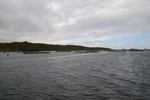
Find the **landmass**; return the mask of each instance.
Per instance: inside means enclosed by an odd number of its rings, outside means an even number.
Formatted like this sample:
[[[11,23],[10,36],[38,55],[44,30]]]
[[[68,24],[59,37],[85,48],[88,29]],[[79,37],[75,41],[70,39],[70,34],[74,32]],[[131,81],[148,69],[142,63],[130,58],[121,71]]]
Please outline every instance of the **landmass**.
[[[89,47],[74,45],[57,45],[51,44],[37,43],[33,43],[25,41],[23,42],[18,42],[4,43],[0,43],[0,51],[3,52],[14,52],[19,51],[17,52],[21,51],[19,52],[24,51],[64,51],[68,52],[71,51],[84,50],[88,50],[95,51],[99,50],[100,52],[100,50],[105,51],[111,50],[110,48],[100,47]]]

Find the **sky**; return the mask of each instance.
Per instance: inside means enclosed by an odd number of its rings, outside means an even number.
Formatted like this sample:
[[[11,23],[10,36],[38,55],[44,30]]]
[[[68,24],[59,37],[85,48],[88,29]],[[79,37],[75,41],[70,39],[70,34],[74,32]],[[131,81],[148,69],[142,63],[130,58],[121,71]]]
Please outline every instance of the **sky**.
[[[150,0],[0,0],[0,42],[12,42],[16,41],[18,42],[25,41],[38,43],[59,44],[65,45],[69,44],[76,45],[80,45],[92,47],[106,47],[116,49],[122,49],[120,48],[129,49],[129,48],[146,49],[144,48],[150,49]]]

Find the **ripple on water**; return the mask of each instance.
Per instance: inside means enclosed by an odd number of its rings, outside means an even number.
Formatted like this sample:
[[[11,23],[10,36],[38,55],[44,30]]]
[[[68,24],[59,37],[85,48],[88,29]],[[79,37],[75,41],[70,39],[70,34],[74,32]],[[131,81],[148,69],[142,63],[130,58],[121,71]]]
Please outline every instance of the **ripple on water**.
[[[90,54],[58,53],[52,53],[48,55],[26,55],[14,54],[6,58],[1,55],[0,56],[0,96],[2,100],[33,100],[128,100],[138,100],[136,99],[149,100],[150,98],[150,72],[149,74],[150,69],[149,64],[150,52],[126,52],[122,53],[118,52],[114,53],[106,53]]]

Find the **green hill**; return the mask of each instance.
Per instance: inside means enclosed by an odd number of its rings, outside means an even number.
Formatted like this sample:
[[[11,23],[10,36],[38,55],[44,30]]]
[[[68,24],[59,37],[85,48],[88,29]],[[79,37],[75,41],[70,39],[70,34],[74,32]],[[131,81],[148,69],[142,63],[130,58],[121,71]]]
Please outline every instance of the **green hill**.
[[[49,44],[37,43],[33,43],[25,41],[26,42],[20,42],[4,43],[0,43],[0,51],[64,51],[79,50],[110,50],[109,48],[95,47],[88,47],[73,45],[55,45]]]

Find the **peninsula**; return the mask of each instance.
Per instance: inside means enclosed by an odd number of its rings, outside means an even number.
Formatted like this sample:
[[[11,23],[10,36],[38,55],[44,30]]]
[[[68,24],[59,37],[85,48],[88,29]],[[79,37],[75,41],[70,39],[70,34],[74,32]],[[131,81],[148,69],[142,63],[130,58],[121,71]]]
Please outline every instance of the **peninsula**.
[[[18,42],[4,43],[0,43],[0,51],[2,52],[13,51],[11,52],[18,51],[69,51],[84,50],[101,50],[106,51],[111,50],[110,48],[100,47],[89,47],[74,45],[57,45],[51,44],[37,43],[33,43],[25,41],[23,42]]]

